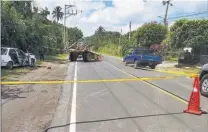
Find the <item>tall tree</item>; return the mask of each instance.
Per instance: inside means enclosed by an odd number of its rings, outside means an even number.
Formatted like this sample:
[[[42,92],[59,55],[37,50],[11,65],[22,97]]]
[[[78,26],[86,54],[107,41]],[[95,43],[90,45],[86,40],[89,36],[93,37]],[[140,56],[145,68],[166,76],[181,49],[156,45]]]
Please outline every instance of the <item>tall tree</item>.
[[[50,15],[50,10],[49,12],[47,7],[44,7],[46,8],[39,13],[46,18],[47,18],[48,15]]]
[[[58,6],[56,7],[55,7],[52,13],[53,15],[53,19],[54,17],[57,21],[57,22],[63,18],[64,13],[61,11],[63,9],[59,6]]]
[[[95,32],[96,35],[99,35],[104,33],[105,31],[105,29],[101,26],[99,26],[97,30]]]
[[[24,16],[26,18],[27,17],[32,18],[32,1],[13,1],[11,5],[11,6],[15,8],[17,12]]]
[[[137,30],[137,34],[135,35],[137,38],[138,43],[142,46],[146,47],[150,47],[153,44],[161,44],[161,43],[164,39],[166,35],[167,31],[167,29],[164,25],[155,23],[156,22],[153,22],[145,24]]]

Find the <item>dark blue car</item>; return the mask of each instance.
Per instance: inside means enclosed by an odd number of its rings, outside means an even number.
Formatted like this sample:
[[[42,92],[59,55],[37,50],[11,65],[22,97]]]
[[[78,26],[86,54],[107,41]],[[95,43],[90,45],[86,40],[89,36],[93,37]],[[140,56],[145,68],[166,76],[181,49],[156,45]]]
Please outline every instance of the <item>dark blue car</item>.
[[[137,48],[135,49],[128,54],[130,55],[128,55],[123,58],[123,63],[124,61],[125,65],[130,64],[134,64],[134,68],[137,68],[139,66],[148,66],[154,70],[157,65],[162,63],[162,61],[161,57],[157,55],[153,55],[153,53],[150,49],[142,48]]]

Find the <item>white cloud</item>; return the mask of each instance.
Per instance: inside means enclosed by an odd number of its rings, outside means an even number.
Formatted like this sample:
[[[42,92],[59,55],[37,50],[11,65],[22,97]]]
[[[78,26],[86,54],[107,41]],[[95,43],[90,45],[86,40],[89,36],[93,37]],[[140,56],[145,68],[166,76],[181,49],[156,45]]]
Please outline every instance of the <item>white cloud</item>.
[[[97,28],[101,25],[107,30],[112,30],[118,31],[123,30],[123,33],[127,33],[129,30],[129,21],[132,21],[132,30],[136,29],[140,26],[145,22],[157,20],[161,20],[157,16],[164,16],[165,10],[165,6],[162,5],[162,0],[146,0],[145,4],[142,0],[113,0],[113,7],[104,8],[105,6],[103,2],[89,2],[90,0],[75,0],[76,2],[77,9],[83,11],[83,13],[67,18],[66,25],[69,27],[78,26],[83,32],[85,36],[92,35]],[[207,9],[206,2],[205,0],[186,0],[182,1],[176,0],[172,0],[173,6],[169,8],[168,16],[172,16],[181,15],[175,13],[191,12],[195,12],[202,11]],[[39,4],[39,5],[43,7],[47,6],[51,13],[55,6],[60,5],[63,9],[65,4],[69,4],[69,0],[36,0]],[[89,11],[94,10],[94,12],[89,15]],[[73,4],[74,0],[71,0],[70,3]],[[52,19],[52,17],[49,18]]]

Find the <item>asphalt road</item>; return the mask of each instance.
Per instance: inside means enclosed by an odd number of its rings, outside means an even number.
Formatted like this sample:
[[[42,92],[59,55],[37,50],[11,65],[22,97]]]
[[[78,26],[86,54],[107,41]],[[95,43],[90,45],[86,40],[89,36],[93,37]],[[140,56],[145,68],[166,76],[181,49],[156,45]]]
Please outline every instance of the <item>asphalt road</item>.
[[[183,113],[183,112],[187,107],[187,102],[183,100],[188,100],[193,86],[193,80],[186,77],[179,77],[174,79],[152,80],[147,82],[143,81],[115,82],[95,82],[67,84],[63,84],[62,94],[57,112],[51,125],[51,127],[58,126],[48,131],[52,132],[127,132],[208,132],[208,115],[199,116]],[[99,80],[120,79],[133,78],[133,75],[139,77],[150,77],[148,78],[157,77],[174,76],[176,75],[139,69],[135,69],[130,66],[125,66],[121,64],[119,59],[105,56],[103,61],[85,63],[79,60],[69,65],[67,80]],[[208,106],[208,98],[201,97],[201,105],[204,110],[207,110]],[[174,96],[160,89],[166,90],[176,95]]]

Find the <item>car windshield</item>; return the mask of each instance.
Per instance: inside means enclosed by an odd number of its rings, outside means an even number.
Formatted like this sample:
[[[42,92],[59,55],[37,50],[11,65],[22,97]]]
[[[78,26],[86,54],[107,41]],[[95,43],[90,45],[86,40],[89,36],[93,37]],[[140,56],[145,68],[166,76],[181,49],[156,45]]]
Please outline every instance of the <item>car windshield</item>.
[[[4,48],[1,48],[1,55],[6,55],[7,53],[8,49]]]
[[[136,50],[136,54],[148,54],[152,52],[149,50]]]

